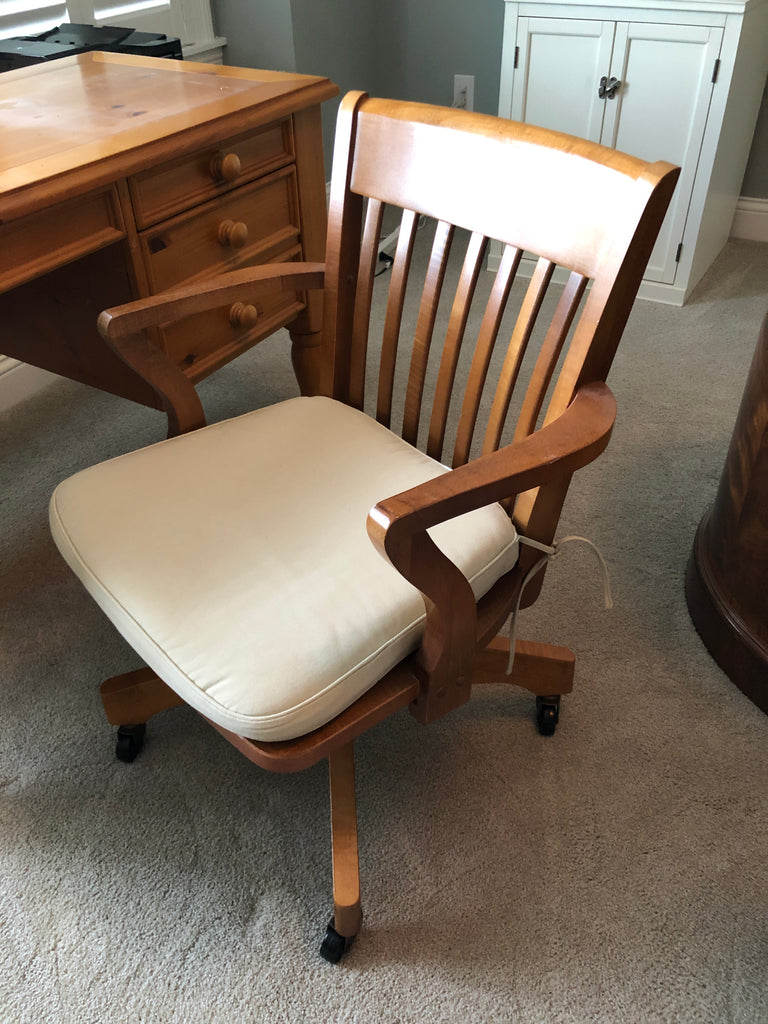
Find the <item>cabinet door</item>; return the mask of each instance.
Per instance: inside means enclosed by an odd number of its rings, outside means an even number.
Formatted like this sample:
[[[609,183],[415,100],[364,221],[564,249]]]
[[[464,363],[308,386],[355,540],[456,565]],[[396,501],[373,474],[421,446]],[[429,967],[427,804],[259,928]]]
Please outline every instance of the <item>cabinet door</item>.
[[[514,75],[511,110],[509,116],[513,119],[568,133],[595,141],[600,140],[605,104],[598,96],[599,78],[607,73],[611,60],[615,23],[592,20],[523,17],[518,20],[517,38],[517,69]]]
[[[712,79],[723,36],[723,29],[714,27],[624,23],[617,23],[611,74],[622,82],[614,100],[606,100],[601,141],[607,145],[647,160],[664,159],[681,166],[682,173],[647,269],[644,279],[664,283],[673,283],[677,265],[675,259],[678,246],[682,241],[713,87]]]

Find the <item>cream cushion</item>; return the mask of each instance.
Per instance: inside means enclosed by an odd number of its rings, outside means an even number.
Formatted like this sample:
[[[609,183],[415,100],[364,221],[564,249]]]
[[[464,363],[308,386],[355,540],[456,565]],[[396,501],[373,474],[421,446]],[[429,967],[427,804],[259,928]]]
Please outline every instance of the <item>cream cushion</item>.
[[[144,661],[189,704],[222,727],[253,739],[278,740],[298,737],[324,724],[356,700],[420,643],[425,612],[422,596],[374,548],[366,532],[367,513],[376,502],[448,471],[361,412],[327,398],[297,398],[136,451],[79,473],[60,484],[50,500],[51,533],[65,559],[106,614]],[[517,561],[517,534],[502,508],[494,504],[431,530],[433,538],[469,579],[479,597]]]

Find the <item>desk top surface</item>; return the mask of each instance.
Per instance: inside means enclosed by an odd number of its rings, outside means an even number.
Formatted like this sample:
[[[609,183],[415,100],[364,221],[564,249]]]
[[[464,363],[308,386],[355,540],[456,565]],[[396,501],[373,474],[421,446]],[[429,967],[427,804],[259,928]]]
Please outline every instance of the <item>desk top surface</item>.
[[[0,196],[129,152],[185,131],[196,131],[218,120],[258,109],[260,122],[264,123],[332,97],[339,91],[327,78],[202,64],[122,54],[90,52],[0,74]]]

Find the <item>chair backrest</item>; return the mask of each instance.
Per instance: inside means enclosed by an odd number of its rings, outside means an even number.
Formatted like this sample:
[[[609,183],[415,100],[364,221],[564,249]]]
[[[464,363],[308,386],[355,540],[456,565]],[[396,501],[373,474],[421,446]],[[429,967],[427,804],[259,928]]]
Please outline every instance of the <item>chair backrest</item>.
[[[333,394],[372,415],[436,458],[458,465],[529,433],[563,413],[582,383],[605,380],[679,172],[668,163],[649,163],[567,135],[465,111],[370,98],[362,92],[347,94],[339,112],[331,189],[324,317],[324,344],[333,363]],[[513,514],[519,529],[542,541],[551,542],[568,484],[568,479],[519,497]],[[381,338],[371,338],[369,329],[380,240],[394,206],[402,209]],[[456,285],[446,288],[448,255],[459,243],[466,249]],[[485,270],[489,239],[500,242],[496,277]],[[514,282],[523,258],[533,270],[529,280]],[[413,330],[405,334],[403,311],[417,308]],[[413,256],[433,232],[430,255]],[[474,324],[474,349],[465,342],[468,323]],[[417,234],[426,217],[437,226]],[[414,286],[422,289],[420,301],[411,302]],[[432,343],[440,324],[442,348]],[[446,426],[459,421],[448,438]],[[424,394],[434,394],[428,409]],[[482,292],[483,310],[475,309]]]

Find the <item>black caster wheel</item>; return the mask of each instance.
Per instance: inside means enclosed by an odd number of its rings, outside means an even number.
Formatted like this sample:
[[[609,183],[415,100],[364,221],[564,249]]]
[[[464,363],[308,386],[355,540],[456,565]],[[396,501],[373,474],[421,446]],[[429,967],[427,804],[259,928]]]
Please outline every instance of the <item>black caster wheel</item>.
[[[536,714],[538,730],[541,736],[550,736],[554,735],[559,718],[560,697],[546,697],[536,696]]]
[[[346,938],[338,933],[334,927],[334,919],[332,918],[328,925],[325,937],[320,947],[320,955],[327,961],[333,964],[339,963],[342,957],[352,942],[352,938]]]
[[[133,762],[143,747],[146,728],[145,723],[135,725],[123,725],[118,728],[116,746],[116,756],[118,760],[127,763]]]

